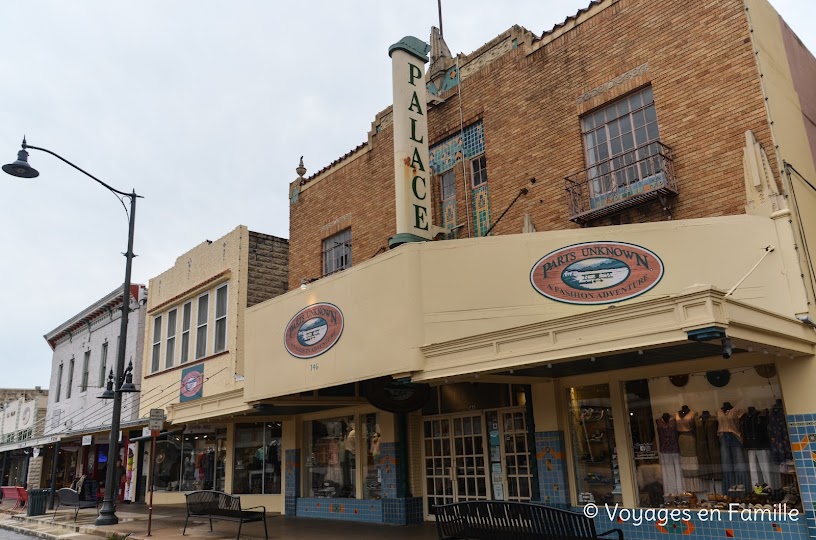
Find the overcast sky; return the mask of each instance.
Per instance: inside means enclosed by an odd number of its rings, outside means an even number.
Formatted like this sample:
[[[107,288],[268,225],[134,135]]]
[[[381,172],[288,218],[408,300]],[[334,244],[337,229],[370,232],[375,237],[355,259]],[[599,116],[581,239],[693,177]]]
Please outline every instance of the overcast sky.
[[[242,223],[253,230],[288,238],[288,187],[301,154],[309,171],[314,172],[364,141],[376,113],[391,103],[391,69],[387,48],[407,34],[428,40],[430,27],[438,24],[436,0],[303,0],[298,2],[185,0],[140,2],[1,0],[0,163],[14,161],[23,133],[30,143],[57,152],[118,189],[142,194],[137,211],[133,282],[142,283],[173,265],[175,258],[206,239],[216,239]],[[48,387],[51,352],[42,336],[120,285],[123,279],[127,226],[124,210],[109,192],[51,156],[31,150],[30,163],[42,173],[36,180],[21,180],[0,173],[0,217],[2,309],[0,315],[0,387]],[[539,35],[589,4],[589,0],[443,0],[444,35],[451,51],[469,53],[516,23]],[[810,50],[816,50],[816,19],[811,0],[771,0]]]

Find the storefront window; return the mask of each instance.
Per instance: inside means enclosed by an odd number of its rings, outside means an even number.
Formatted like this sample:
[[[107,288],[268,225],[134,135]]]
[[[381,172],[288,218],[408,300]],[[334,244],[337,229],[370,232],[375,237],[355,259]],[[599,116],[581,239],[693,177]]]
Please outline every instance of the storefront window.
[[[359,443],[366,444],[366,440],[357,433],[353,415],[324,420],[306,421],[304,427],[305,444],[304,475],[305,492],[307,497],[356,498],[356,457]]]
[[[605,384],[572,388],[568,390],[569,418],[579,504],[596,503],[622,503],[621,487],[615,442],[609,386]]]
[[[179,433],[168,434],[157,440],[155,446],[156,454],[154,462],[154,489],[157,491],[179,491],[181,480],[181,463],[183,435]]]
[[[774,504],[785,503],[788,509],[801,507],[781,393],[774,364],[745,368],[668,376],[626,382],[625,387],[631,433],[638,502],[643,507],[712,508],[728,509],[728,503],[772,509]]]
[[[183,433],[172,433],[160,436],[156,442],[154,490],[159,491],[188,491],[218,489],[223,489],[225,466],[224,468],[226,430],[195,426]]]
[[[381,485],[382,479],[380,467],[380,453],[381,437],[377,413],[370,413],[362,416],[363,425],[365,429],[365,460],[364,499],[381,499]]]
[[[204,432],[202,433],[185,433],[184,437],[182,455],[182,474],[180,487],[181,491],[213,490],[216,466],[216,434],[212,432]]]
[[[241,494],[281,494],[281,448],[282,426],[280,422],[261,422],[250,424],[238,424],[235,428],[235,450],[233,482],[233,492]]]

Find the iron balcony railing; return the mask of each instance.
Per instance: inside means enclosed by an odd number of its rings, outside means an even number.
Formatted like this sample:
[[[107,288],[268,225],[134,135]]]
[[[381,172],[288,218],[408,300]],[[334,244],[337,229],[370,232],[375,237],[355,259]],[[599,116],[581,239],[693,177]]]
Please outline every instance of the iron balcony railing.
[[[586,169],[565,178],[570,220],[582,224],[633,206],[639,205],[657,198],[662,200],[666,197],[678,193],[673,168],[673,157],[671,148],[658,141],[653,141],[632,150],[594,164]]]

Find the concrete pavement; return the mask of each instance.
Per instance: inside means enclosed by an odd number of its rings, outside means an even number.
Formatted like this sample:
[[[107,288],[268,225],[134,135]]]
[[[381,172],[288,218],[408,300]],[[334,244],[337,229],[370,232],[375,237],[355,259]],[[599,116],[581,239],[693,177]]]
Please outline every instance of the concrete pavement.
[[[97,540],[111,537],[112,533],[137,540],[147,539],[148,507],[142,504],[130,504],[117,507],[117,515],[121,521],[116,525],[101,527],[94,526],[96,515],[93,509],[81,509],[75,524],[73,509],[60,509],[54,518],[53,510],[44,516],[28,517],[23,512],[0,511],[0,528],[52,540]],[[271,514],[266,521],[270,539],[305,540],[362,540],[387,538],[391,540],[432,540],[438,537],[433,523],[408,526],[398,526],[307,518],[287,517]],[[190,519],[186,536],[182,536],[186,512],[184,505],[164,505],[154,507],[150,540],[203,538],[210,540],[233,539],[237,536],[238,523],[225,521],[214,521],[211,533],[207,519]],[[249,523],[242,526],[241,539],[264,539],[263,523]]]

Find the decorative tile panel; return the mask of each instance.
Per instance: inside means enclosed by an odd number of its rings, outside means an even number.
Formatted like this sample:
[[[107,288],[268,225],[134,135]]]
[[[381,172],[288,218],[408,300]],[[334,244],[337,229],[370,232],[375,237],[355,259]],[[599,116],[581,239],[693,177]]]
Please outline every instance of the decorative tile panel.
[[[472,195],[474,218],[474,230],[477,237],[486,236],[491,226],[489,203],[489,195],[487,181],[471,191]]]
[[[468,159],[485,152],[484,128],[481,120],[465,128],[462,133],[457,134],[434,146],[430,150],[430,166],[434,174],[439,175],[452,168],[464,158]]]
[[[343,520],[379,523],[383,523],[383,507],[382,500],[363,500],[343,498],[298,498],[296,511],[298,517]]]
[[[564,454],[564,442],[563,433],[559,431],[535,432],[536,458],[541,502],[546,505],[562,508],[566,508],[569,504],[568,485],[566,475],[566,460]]]
[[[397,443],[382,443],[380,446],[380,455],[377,461],[377,465],[380,471],[381,485],[381,494],[384,499],[393,499],[397,497],[398,468],[397,467]]]
[[[787,416],[788,428],[792,452],[799,484],[799,488],[808,528],[811,538],[816,538],[816,414],[796,414]]]

